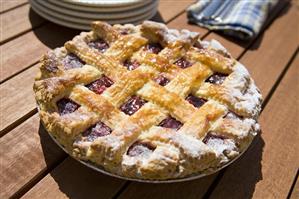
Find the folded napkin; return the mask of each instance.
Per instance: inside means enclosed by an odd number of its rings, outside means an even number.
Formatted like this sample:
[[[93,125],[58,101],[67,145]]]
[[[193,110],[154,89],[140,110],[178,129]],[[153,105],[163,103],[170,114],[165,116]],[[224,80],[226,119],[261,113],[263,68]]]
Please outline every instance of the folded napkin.
[[[221,30],[226,34],[240,38],[245,40],[254,38],[258,34],[270,11],[278,2],[278,0],[199,0],[198,2],[192,5],[187,9],[189,22],[194,23],[212,30]]]

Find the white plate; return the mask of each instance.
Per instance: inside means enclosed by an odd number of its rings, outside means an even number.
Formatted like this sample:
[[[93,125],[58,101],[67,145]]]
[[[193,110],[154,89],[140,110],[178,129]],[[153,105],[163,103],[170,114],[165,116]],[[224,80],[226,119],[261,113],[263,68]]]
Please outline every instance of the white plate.
[[[48,8],[54,12],[60,13],[60,14],[73,16],[82,18],[86,18],[94,20],[99,19],[114,19],[127,18],[136,16],[144,14],[149,12],[153,9],[158,6],[158,1],[152,0],[154,1],[150,1],[150,4],[149,4],[144,7],[127,11],[112,13],[106,13],[78,11],[73,10],[66,8],[61,7],[51,3],[48,1],[36,1],[37,3],[46,8]]]
[[[86,24],[79,23],[65,20],[49,14],[41,10],[40,10],[38,6],[37,7],[35,2],[34,4],[34,0],[29,0],[29,1],[31,4],[33,10],[41,16],[50,21],[67,27],[72,28],[83,30],[90,30],[90,23]],[[111,24],[122,23],[128,23],[139,24],[145,20],[152,18],[154,16],[155,16],[157,10],[154,10],[154,11],[143,17],[145,18],[136,19],[136,17],[134,21],[134,19],[127,20],[129,21],[124,20],[120,21],[121,20],[116,21],[116,20],[111,21],[107,20],[105,21]]]
[[[73,4],[59,0],[47,0],[50,2],[59,6],[66,8],[80,11],[95,12],[103,12],[101,13],[113,12],[126,11],[139,8],[146,6],[150,3],[151,3],[151,0],[147,0],[142,2],[142,3],[130,5],[118,7],[114,7],[92,6],[87,6],[75,4]]]
[[[121,23],[119,24],[126,23],[132,23],[143,20],[148,19],[153,16],[154,16],[157,10],[156,8],[147,13],[137,16],[125,18],[115,19],[103,19],[99,18],[93,19],[80,18],[67,15],[59,13],[43,6],[40,4],[38,0],[30,0],[31,5],[40,11],[47,15],[52,16],[52,18],[56,18],[58,20],[62,20],[68,22],[80,24],[89,26],[92,21],[98,20],[102,20],[112,24]]]
[[[128,5],[132,5],[141,3],[149,0],[63,0],[64,2],[81,5],[90,6],[94,6],[99,7],[97,6],[110,7],[119,7]]]

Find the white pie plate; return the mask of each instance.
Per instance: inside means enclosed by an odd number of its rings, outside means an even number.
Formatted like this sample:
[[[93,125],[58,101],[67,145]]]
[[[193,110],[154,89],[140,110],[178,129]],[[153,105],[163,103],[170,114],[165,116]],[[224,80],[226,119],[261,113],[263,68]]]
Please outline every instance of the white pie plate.
[[[84,19],[85,18],[93,20],[99,19],[103,20],[108,19],[119,19],[123,18],[136,17],[150,12],[157,7],[158,3],[158,1],[153,0],[149,1],[149,3],[142,7],[126,11],[120,11],[112,13],[110,12],[106,13],[98,12],[84,11],[80,11],[62,7],[62,6],[54,4],[48,1],[39,1],[33,0],[34,2],[35,3],[40,5],[40,7],[47,8],[52,12],[55,13],[64,15],[68,15],[71,17],[80,18]]]
[[[49,2],[65,8],[70,9],[81,11],[94,12],[100,12],[104,13],[126,11],[134,9],[138,9],[145,6],[150,2],[149,0],[143,1],[141,3],[129,5],[125,5],[121,6],[113,7],[97,6],[85,5],[71,4],[73,3],[66,2],[59,0],[48,0]]]
[[[76,160],[90,168],[95,170],[103,174],[113,177],[125,180],[141,182],[148,183],[171,183],[189,181],[201,178],[215,173],[223,169],[231,164],[241,157],[243,154],[248,148],[251,144],[250,142],[245,149],[236,157],[232,160],[226,163],[215,169],[209,169],[202,172],[193,174],[182,178],[171,179],[167,180],[151,180],[135,178],[126,177],[111,173],[100,166],[90,162],[81,160],[74,157],[59,143],[51,133],[48,133],[55,143],[65,152],[71,157]]]
[[[152,5],[152,9],[137,16],[126,17],[122,16],[116,19],[109,17],[109,15],[105,15],[109,18],[103,18],[99,17],[93,18],[87,18],[75,16],[72,16],[65,13],[60,13],[55,10],[50,9],[41,4],[40,1],[36,0],[29,0],[32,6],[38,9],[42,12],[53,17],[67,21],[82,24],[89,25],[91,21],[99,20],[103,20],[113,24],[118,23],[128,23],[132,21],[139,21],[146,18],[146,16],[150,15],[152,13],[157,11],[157,3],[156,3]]]
[[[38,14],[45,18],[46,19],[53,22],[67,27],[72,28],[83,30],[90,30],[90,23],[96,20],[86,19],[83,21],[86,23],[82,23],[82,19],[80,20],[74,18],[75,21],[70,20],[70,18],[63,15],[59,15],[54,13],[49,12],[47,9],[43,8],[41,10],[41,7],[33,0],[28,0],[31,4],[32,9]],[[152,18],[156,14],[157,10],[155,9],[150,12],[145,14],[146,15],[141,15],[137,17],[121,19],[117,20],[104,20],[107,22],[111,24],[122,24],[127,23],[138,24],[145,20]],[[101,19],[96,19],[99,20]]]
[[[129,5],[138,4],[149,0],[64,0],[62,1],[74,4],[92,6],[99,6],[116,7],[125,6]]]

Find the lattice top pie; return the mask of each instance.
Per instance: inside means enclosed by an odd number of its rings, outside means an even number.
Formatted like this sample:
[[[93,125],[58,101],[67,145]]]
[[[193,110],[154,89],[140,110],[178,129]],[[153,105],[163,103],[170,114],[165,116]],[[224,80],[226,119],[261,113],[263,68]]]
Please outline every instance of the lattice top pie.
[[[91,162],[114,174],[128,177],[146,179],[172,179],[215,170],[238,156],[249,145],[259,129],[257,118],[261,108],[261,95],[245,67],[235,60],[217,41],[205,42],[198,39],[199,33],[182,30],[168,29],[164,24],[148,21],[136,26],[130,24],[109,26],[106,22],[92,22],[92,32],[84,32],[61,47],[47,53],[41,60],[40,72],[33,85],[41,119],[47,129],[66,149],[75,158]]]

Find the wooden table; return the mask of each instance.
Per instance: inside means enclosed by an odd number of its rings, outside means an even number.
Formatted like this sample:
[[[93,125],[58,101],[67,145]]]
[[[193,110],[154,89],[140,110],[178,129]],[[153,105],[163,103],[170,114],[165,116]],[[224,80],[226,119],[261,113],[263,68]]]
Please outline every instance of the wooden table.
[[[298,177],[299,155],[298,109],[299,103],[299,69],[298,42],[299,38],[298,15],[299,5],[293,0],[291,4],[282,0],[271,14],[261,34],[255,40],[248,42],[239,42],[199,27],[187,23],[185,8],[194,1],[161,0],[158,15],[153,19],[165,22],[170,27],[180,29],[184,28],[201,33],[201,38],[208,40],[213,38],[219,40],[232,54],[236,58],[246,65],[262,92],[264,98],[263,109],[260,119],[262,133],[255,138],[248,151],[238,160],[227,168],[211,176],[189,182],[169,184],[147,184],[125,181],[106,176],[96,172],[75,161],[66,154],[53,142],[40,124],[32,89],[33,79],[37,72],[37,63],[42,54],[55,47],[62,46],[64,42],[76,35],[79,31],[59,26],[44,20],[32,11],[26,0],[1,0],[1,102],[0,106],[1,120],[0,147],[1,151],[0,198],[68,198],[189,198],[284,198],[288,197],[299,199],[299,182]]]

